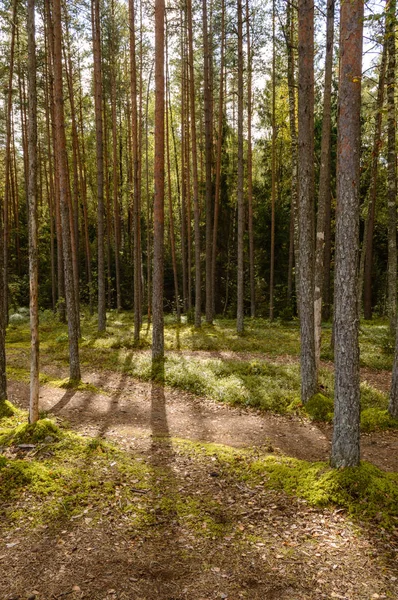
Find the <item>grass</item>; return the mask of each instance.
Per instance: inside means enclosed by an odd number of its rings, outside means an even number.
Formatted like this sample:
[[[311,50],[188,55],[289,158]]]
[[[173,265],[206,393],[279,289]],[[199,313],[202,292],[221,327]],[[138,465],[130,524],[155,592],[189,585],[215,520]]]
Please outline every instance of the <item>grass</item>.
[[[261,319],[248,320],[244,336],[238,336],[235,330],[235,322],[231,320],[216,320],[214,326],[205,325],[199,330],[186,322],[178,326],[169,314],[165,326],[165,348],[170,351],[165,361],[162,379],[166,385],[231,404],[249,406],[278,413],[303,412],[300,402],[300,376],[298,360],[288,360],[299,355],[298,323],[269,322]],[[134,347],[132,314],[109,312],[106,333],[99,335],[96,329],[96,320],[86,315],[82,320],[83,336],[80,345],[82,366],[94,369],[107,369],[128,374],[145,381],[154,379],[150,354],[141,351],[150,346],[151,329],[143,325],[140,347]],[[386,322],[362,323],[360,337],[362,365],[376,369],[392,368],[391,342]],[[41,322],[41,361],[44,372],[58,366],[65,368],[68,363],[67,329],[47,312]],[[387,395],[364,383],[361,387],[362,428],[366,431],[396,427],[397,422],[389,418],[386,412],[388,403]],[[27,360],[29,347],[29,329],[26,322],[10,325],[7,335],[8,373],[10,378],[28,380]],[[329,369],[323,367],[320,371],[321,399],[307,406],[307,413],[314,420],[331,421],[333,417],[332,399],[334,392],[333,376]],[[60,387],[71,387],[96,393],[102,391],[89,384],[58,379],[47,373],[41,373],[41,382]],[[322,358],[331,358],[330,349],[331,327],[325,325],[323,333]],[[216,353],[222,351],[245,352],[254,355],[248,360],[243,360],[218,357]],[[212,358],[179,353],[183,351],[214,351]],[[281,356],[287,356],[287,361],[277,360]]]

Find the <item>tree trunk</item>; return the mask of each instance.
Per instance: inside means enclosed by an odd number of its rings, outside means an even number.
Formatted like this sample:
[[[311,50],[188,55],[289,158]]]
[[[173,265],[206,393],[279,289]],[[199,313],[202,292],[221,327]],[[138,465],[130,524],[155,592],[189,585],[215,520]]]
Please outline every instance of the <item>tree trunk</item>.
[[[206,228],[206,303],[205,307],[206,317],[206,322],[211,325],[213,321],[213,297],[212,272],[212,230],[213,226],[212,221],[212,131],[211,107],[212,101],[211,95],[210,78],[211,67],[210,62],[209,37],[207,13],[207,0],[202,0],[203,16],[203,49],[204,71],[204,111],[205,133],[205,166],[206,178],[205,182]]]
[[[294,17],[292,13],[292,7],[290,1],[287,4],[287,16],[286,41],[288,56],[288,74],[289,116],[289,125],[291,140],[291,223],[293,237],[290,256],[288,280],[292,281],[293,277],[293,266],[294,258],[298,259],[298,147],[296,121],[296,98],[294,40]],[[291,305],[292,283],[288,288],[288,301]],[[298,292],[298,277],[296,272],[296,289]]]
[[[117,60],[115,48],[115,40],[117,33],[115,23],[114,0],[112,0],[111,6],[112,18],[111,49],[111,102],[112,124],[112,170],[113,192],[114,235],[115,270],[116,288],[116,305],[118,313],[122,309],[121,294],[120,271],[120,225],[119,202],[118,152],[117,128],[116,99],[117,92],[116,87],[116,78]]]
[[[94,89],[95,111],[96,143],[97,196],[97,218],[98,266],[98,332],[105,332],[106,324],[105,277],[104,240],[104,173],[103,140],[102,101],[102,78],[101,55],[101,37],[99,0],[92,0],[91,8],[92,14],[93,51],[94,61]]]
[[[238,218],[237,281],[237,331],[240,335],[244,330],[244,230],[245,212],[243,190],[244,164],[243,163],[243,42],[242,19],[242,0],[238,0],[237,5],[238,33],[238,154],[237,177],[237,196]]]
[[[324,87],[322,131],[321,157],[316,234],[315,267],[314,282],[314,317],[315,339],[315,353],[317,369],[319,369],[321,346],[322,300],[323,283],[325,267],[324,261],[325,219],[327,207],[331,202],[331,108],[332,84],[333,56],[334,26],[334,8],[335,0],[328,0],[327,9],[325,74]]]
[[[155,0],[155,152],[154,175],[155,190],[154,201],[153,276],[153,298],[152,302],[153,310],[152,361],[164,360],[164,328],[163,311],[164,245],[164,173],[165,169],[164,152],[165,125],[164,120],[165,99],[164,86],[164,62],[165,54],[164,43],[165,5],[164,0]]]
[[[386,29],[388,44],[387,96],[388,116],[388,289],[387,308],[391,334],[396,335],[397,299],[397,201],[396,131],[395,88],[396,60],[396,0],[389,0],[386,25]]]
[[[137,343],[140,336],[141,314],[141,286],[140,282],[141,272],[141,255],[140,232],[140,196],[139,173],[140,168],[139,163],[138,132],[137,99],[136,64],[135,39],[135,21],[134,0],[129,0],[130,16],[130,75],[132,118],[132,142],[133,164],[133,216],[134,238],[134,339]]]
[[[6,330],[6,317],[3,305],[0,308],[0,402],[6,400],[7,396],[6,362],[5,344]],[[4,255],[3,246],[4,242],[3,227],[3,210],[2,201],[0,197],[0,277],[0,281],[3,281],[4,273]]]
[[[251,317],[255,318],[255,280],[254,247],[253,214],[253,188],[252,165],[252,54],[250,34],[250,23],[249,0],[246,0],[246,26],[247,48],[247,119],[247,134],[248,138],[247,147],[247,187],[248,209],[248,224],[249,246],[249,266],[250,288],[250,297]],[[220,86],[222,86],[222,77]]]
[[[331,464],[336,468],[357,466],[360,459],[360,406],[357,283],[359,235],[360,134],[361,83],[362,63],[362,40],[364,7],[362,0],[343,0],[341,5],[340,24],[340,68],[338,121],[337,172],[336,255],[335,260],[335,412]]]
[[[192,0],[187,0],[188,35],[189,45],[189,55],[188,60],[189,64],[190,88],[190,108],[191,130],[192,156],[193,195],[194,203],[194,228],[195,250],[195,327],[201,327],[201,279],[200,256],[200,219],[199,196],[198,171],[196,126],[195,103],[194,59],[193,44],[192,4]]]
[[[368,209],[365,224],[361,256],[360,261],[358,285],[358,307],[360,312],[362,300],[362,292],[364,301],[364,315],[365,319],[371,319],[372,315],[372,285],[373,251],[373,241],[375,221],[378,173],[379,158],[381,142],[382,116],[384,97],[385,79],[387,59],[387,38],[385,37],[381,62],[376,105],[375,125],[371,164],[371,179],[369,193]]]
[[[29,417],[29,423],[35,423],[39,417],[39,327],[38,294],[38,213],[37,190],[37,170],[38,166],[37,155],[37,102],[36,79],[36,53],[35,30],[35,0],[28,0],[27,21],[28,47],[28,148],[29,170],[28,195],[28,202],[29,214],[28,218],[29,234],[29,269],[30,291],[30,319],[31,341],[30,388]]]
[[[271,234],[270,257],[270,278],[269,301],[269,317],[270,321],[273,321],[274,315],[274,279],[275,245],[275,207],[276,185],[276,88],[276,71],[275,40],[275,0],[273,0],[272,9],[272,121],[271,125],[272,129],[272,146],[271,169]]]
[[[315,355],[314,318],[314,159],[314,4],[312,0],[299,0],[298,10],[299,64],[298,109],[298,135],[299,235],[298,270],[299,280],[299,307],[301,342],[301,398],[304,405],[317,390],[317,375]]]
[[[54,86],[55,122],[56,144],[57,148],[60,201],[60,212],[62,227],[62,244],[64,268],[65,290],[68,325],[69,343],[70,380],[81,380],[79,358],[78,335],[78,322],[77,307],[75,297],[72,256],[70,221],[68,197],[68,183],[67,160],[64,112],[64,104],[62,78],[62,33],[60,0],[53,0],[54,42],[54,52],[53,56],[54,66]]]

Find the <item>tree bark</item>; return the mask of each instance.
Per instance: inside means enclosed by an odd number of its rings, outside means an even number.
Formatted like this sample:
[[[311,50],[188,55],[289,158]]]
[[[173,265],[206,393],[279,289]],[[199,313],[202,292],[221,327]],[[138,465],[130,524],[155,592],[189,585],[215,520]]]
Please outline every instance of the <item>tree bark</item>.
[[[38,211],[37,188],[37,170],[38,166],[37,155],[37,101],[36,78],[36,53],[35,30],[35,0],[28,0],[27,15],[28,55],[28,151],[29,167],[28,202],[29,214],[28,218],[29,234],[29,269],[30,291],[30,319],[31,341],[30,386],[29,423],[35,423],[39,417],[39,321],[38,298]]]
[[[287,2],[287,8],[286,41],[288,57],[288,72],[287,72],[289,104],[289,125],[291,141],[291,217],[292,240],[290,255],[288,281],[290,280],[290,285],[288,285],[288,301],[290,306],[291,304],[293,269],[294,258],[298,259],[298,146],[296,122],[296,100],[295,67],[294,44],[294,17],[292,13],[292,7],[290,2]],[[296,271],[296,289],[298,292],[298,277]]]
[[[364,6],[362,0],[343,0],[341,5],[340,22],[340,62],[338,124],[336,246],[335,269],[335,411],[331,463],[336,468],[357,466],[360,459],[360,396],[357,292],[359,233],[360,136],[361,81],[362,67],[362,39]]]
[[[274,273],[275,251],[275,207],[276,185],[276,99],[276,67],[275,44],[275,0],[273,0],[272,7],[272,121],[271,125],[272,131],[271,171],[271,233],[270,256],[270,278],[269,301],[269,317],[270,321],[273,321],[274,315]]]
[[[138,143],[137,91],[136,66],[135,35],[135,19],[134,0],[129,0],[130,18],[130,75],[132,118],[132,143],[133,165],[133,216],[134,238],[134,339],[137,343],[140,336],[141,314],[141,286],[140,282],[141,272],[141,255],[140,232],[140,196],[139,173],[140,168],[139,161],[140,157]]]
[[[373,241],[375,221],[379,158],[381,142],[382,114],[384,98],[385,79],[387,59],[387,38],[385,37],[381,62],[376,105],[375,125],[372,154],[371,163],[371,179],[369,193],[368,209],[365,224],[361,256],[360,261],[358,287],[358,307],[360,311],[362,300],[362,293],[364,302],[364,315],[365,319],[371,319],[372,315],[372,293]]]
[[[247,145],[247,188],[248,210],[248,225],[249,247],[249,266],[250,288],[250,307],[251,317],[255,318],[255,268],[254,245],[253,212],[253,202],[252,147],[252,54],[250,34],[250,21],[249,0],[246,0],[246,26],[247,48],[247,134],[248,138]],[[220,85],[222,87],[222,78]],[[224,31],[222,25],[222,32]]]
[[[314,307],[315,351],[317,369],[319,370],[321,347],[322,301],[323,282],[325,269],[324,256],[325,227],[327,207],[331,202],[331,108],[332,86],[333,54],[334,30],[334,8],[335,0],[328,0],[327,7],[326,42],[325,72],[324,87],[322,131],[321,157],[316,234],[315,267],[314,280]]]
[[[54,52],[53,56],[54,66],[54,79],[55,129],[58,160],[58,167],[60,202],[60,208],[62,227],[62,244],[64,268],[66,304],[67,311],[69,342],[70,379],[75,381],[81,380],[79,358],[78,335],[78,317],[75,297],[71,242],[70,219],[68,197],[68,181],[64,107],[64,103],[62,79],[62,33],[60,0],[53,0],[54,42]]]
[[[212,122],[211,116],[212,112],[211,103],[212,105],[210,75],[211,68],[210,61],[209,36],[207,13],[207,0],[202,0],[203,32],[204,88],[204,112],[205,134],[205,171],[206,177],[205,181],[206,243],[206,301],[205,305],[206,321],[209,325],[213,323],[213,296],[212,273],[212,231],[213,227],[212,218],[212,208],[213,203],[212,198]]]
[[[97,196],[97,219],[98,267],[98,332],[105,332],[106,324],[105,277],[104,238],[104,179],[103,134],[102,107],[102,78],[101,55],[101,37],[99,0],[92,0],[91,8],[92,14],[93,51],[94,61],[94,89],[95,111],[96,143]]]
[[[243,190],[244,164],[243,163],[243,51],[242,0],[237,0],[237,7],[238,33],[238,154],[237,177],[237,197],[238,217],[237,280],[237,333],[242,334],[244,330],[244,230],[245,212]]]
[[[164,360],[164,332],[163,309],[164,245],[164,185],[165,163],[164,159],[165,125],[164,119],[165,99],[164,85],[165,81],[164,72],[164,60],[165,56],[164,43],[165,5],[164,0],[155,0],[155,147],[154,180],[155,184],[154,207],[154,230],[153,247],[154,251],[153,266],[153,298],[152,302],[153,310],[152,361]]]
[[[301,345],[301,398],[304,405],[317,390],[317,375],[315,355],[314,318],[314,165],[314,5],[313,0],[299,0],[298,11],[299,67],[298,108],[298,156],[299,212],[299,250],[298,263],[299,285],[299,306]]]
[[[388,288],[387,307],[391,334],[396,335],[397,301],[397,202],[396,127],[395,90],[396,60],[396,0],[389,0],[386,21],[386,27],[388,50],[387,91],[388,125],[388,238]]]
[[[196,128],[195,101],[194,61],[193,42],[192,5],[192,0],[187,0],[188,37],[189,45],[189,55],[188,60],[189,64],[190,88],[189,86],[190,95],[191,142],[192,148],[192,166],[193,188],[194,210],[194,228],[195,250],[195,327],[201,327],[201,279],[200,256],[200,219],[199,196],[198,171],[197,144]]]

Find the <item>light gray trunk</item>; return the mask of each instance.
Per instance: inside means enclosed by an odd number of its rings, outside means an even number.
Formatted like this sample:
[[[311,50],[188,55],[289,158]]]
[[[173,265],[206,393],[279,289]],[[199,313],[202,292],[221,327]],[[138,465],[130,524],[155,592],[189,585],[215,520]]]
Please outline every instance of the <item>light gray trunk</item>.
[[[299,212],[299,246],[298,261],[299,283],[299,306],[301,345],[301,398],[304,405],[317,390],[317,375],[315,355],[314,316],[314,5],[312,0],[300,0],[298,12],[299,16],[298,44],[299,60],[298,108],[298,156]]]
[[[317,369],[319,369],[321,345],[322,301],[323,281],[325,268],[324,261],[326,205],[330,204],[331,194],[331,112],[332,79],[333,59],[334,21],[334,8],[335,0],[328,0],[327,11],[327,27],[325,72],[321,152],[321,158],[316,237],[314,288],[314,316],[315,338],[315,352]]]

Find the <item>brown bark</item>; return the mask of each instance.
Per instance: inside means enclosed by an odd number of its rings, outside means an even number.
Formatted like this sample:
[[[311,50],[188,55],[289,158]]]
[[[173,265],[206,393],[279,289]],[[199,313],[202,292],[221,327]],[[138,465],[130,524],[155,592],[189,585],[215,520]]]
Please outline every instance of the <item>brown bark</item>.
[[[387,91],[388,125],[388,238],[388,284],[387,309],[391,333],[396,336],[397,298],[397,186],[396,143],[396,119],[395,96],[396,54],[396,0],[389,0],[387,14],[386,27],[388,50]]]
[[[111,7],[112,25],[110,45],[111,57],[111,102],[112,124],[112,154],[113,210],[114,232],[115,275],[116,283],[116,303],[117,311],[121,311],[122,306],[121,301],[120,268],[120,226],[119,203],[118,150],[117,127],[116,102],[116,78],[117,60],[115,46],[115,41],[117,34],[115,23],[114,4],[114,0],[112,0]]]
[[[93,49],[94,61],[94,88],[95,110],[96,142],[97,193],[97,218],[98,266],[98,331],[103,332],[106,327],[105,277],[104,240],[104,173],[103,140],[102,101],[102,80],[101,57],[101,38],[99,0],[92,0],[91,6],[92,14]]]
[[[164,360],[164,330],[163,309],[164,245],[164,172],[165,168],[164,153],[165,130],[164,115],[165,103],[164,82],[164,40],[165,6],[164,0],[155,0],[155,151],[154,174],[155,193],[154,198],[153,275],[153,298],[152,302],[153,310],[152,357],[153,361]]]
[[[197,144],[196,127],[195,102],[194,60],[193,43],[192,6],[192,0],[187,0],[188,39],[189,45],[189,54],[188,58],[189,66],[189,91],[191,132],[192,160],[193,194],[194,206],[194,229],[195,251],[195,327],[201,327],[201,279],[200,256],[200,218],[199,195],[198,170]]]
[[[39,419],[39,327],[38,292],[38,210],[37,187],[37,171],[38,167],[37,154],[37,102],[36,79],[36,53],[35,30],[35,0],[28,0],[27,15],[28,50],[28,111],[29,115],[28,126],[29,181],[28,186],[28,216],[29,238],[29,269],[30,291],[30,320],[31,342],[30,385],[29,422],[34,423]]]
[[[325,74],[324,87],[321,156],[320,175],[318,201],[318,208],[316,230],[315,266],[314,281],[314,304],[315,352],[317,368],[319,368],[321,345],[322,301],[323,282],[325,269],[324,256],[325,227],[327,206],[331,204],[331,113],[333,56],[334,26],[334,8],[335,0],[328,0],[327,9],[326,40]]]
[[[212,251],[212,278],[213,300],[213,315],[215,311],[215,302],[217,249],[218,224],[221,190],[221,175],[223,128],[224,106],[224,74],[225,34],[225,0],[222,0],[221,9],[221,46],[220,69],[220,84],[219,91],[218,114],[217,152],[216,165],[215,193],[214,206],[213,234]],[[249,231],[250,229],[250,211],[249,213]],[[249,144],[252,142],[249,137]]]
[[[213,227],[212,218],[213,193],[212,186],[212,104],[210,74],[211,69],[210,58],[209,37],[207,11],[207,0],[202,0],[203,43],[204,79],[204,114],[205,136],[205,202],[206,224],[206,293],[205,306],[206,322],[211,325],[213,321],[213,296],[212,273],[212,231]]]
[[[182,271],[183,310],[186,312],[188,309],[188,276],[187,272],[188,268],[187,261],[187,221],[186,213],[187,191],[187,171],[188,167],[186,159],[187,131],[186,106],[186,51],[185,18],[185,13],[182,9],[180,18],[181,28],[181,106],[180,125],[181,147],[181,249]]]
[[[243,158],[243,45],[242,16],[242,0],[237,0],[237,7],[238,33],[238,144],[237,187],[238,228],[237,269],[237,331],[240,335],[244,330],[244,231],[245,209],[244,205],[243,186],[244,169]]]
[[[340,54],[337,165],[337,204],[336,227],[335,288],[335,412],[331,463],[335,468],[358,466],[360,458],[360,399],[359,376],[358,316],[357,303],[357,274],[359,239],[359,193],[360,171],[360,125],[363,21],[364,6],[362,0],[342,0],[340,17]]]
[[[64,109],[64,103],[62,79],[62,40],[61,9],[60,0],[53,0],[54,42],[53,60],[54,66],[54,99],[55,109],[54,114],[57,154],[60,200],[60,208],[62,228],[62,247],[64,264],[65,291],[68,325],[70,373],[71,380],[81,380],[80,372],[78,338],[78,319],[74,285],[70,223],[68,196],[68,183],[67,160]]]
[[[133,216],[134,238],[134,337],[135,341],[139,340],[141,320],[141,289],[140,285],[141,269],[140,219],[140,196],[139,173],[140,168],[139,161],[140,158],[138,144],[137,92],[136,67],[135,36],[135,25],[134,0],[129,0],[130,18],[130,74],[131,96],[132,118],[132,142],[133,164]]]
[[[248,209],[248,224],[249,246],[249,265],[250,287],[250,295],[251,317],[255,318],[255,269],[254,246],[253,213],[253,192],[252,159],[252,54],[250,34],[250,23],[249,0],[246,0],[246,26],[247,48],[247,116],[248,120],[247,125],[247,134],[248,138],[247,147],[247,187]]]
[[[295,72],[294,37],[294,16],[292,13],[292,7],[289,1],[287,7],[286,41],[288,56],[288,70],[287,75],[289,103],[289,125],[291,140],[291,237],[291,242],[288,279],[288,302],[291,303],[294,258],[298,259],[298,146],[296,122],[296,95]],[[298,292],[298,278],[296,273],[296,289]]]
[[[317,390],[317,375],[315,355],[314,316],[314,164],[314,5],[312,0],[299,0],[298,11],[298,46],[299,66],[298,109],[298,137],[299,233],[298,269],[299,283],[299,305],[301,348],[301,398],[304,405]]]
[[[14,64],[15,44],[17,21],[17,0],[13,0],[13,6],[11,32],[11,41],[9,63],[9,71],[7,95],[6,108],[6,141],[4,167],[5,177],[3,217],[3,234],[4,238],[3,247],[3,279],[1,284],[4,291],[3,300],[4,305],[0,309],[4,310],[6,322],[8,322],[8,267],[9,233],[9,219],[10,197],[11,163],[11,142],[12,120],[12,106],[13,86]]]
[[[371,319],[372,315],[372,289],[373,243],[376,209],[377,189],[379,159],[381,142],[382,114],[384,99],[385,78],[387,61],[387,38],[384,39],[383,50],[380,68],[376,107],[375,124],[371,164],[371,178],[369,194],[367,217],[365,223],[364,234],[360,262],[360,266],[358,284],[358,307],[361,307],[363,292],[364,310],[364,315],[365,319]]]
[[[276,185],[276,67],[275,44],[275,0],[273,0],[272,9],[272,44],[273,48],[272,53],[272,121],[271,125],[272,129],[272,145],[271,168],[271,235],[270,258],[270,278],[269,301],[269,318],[271,322],[274,317],[274,273],[275,251],[275,207]]]

